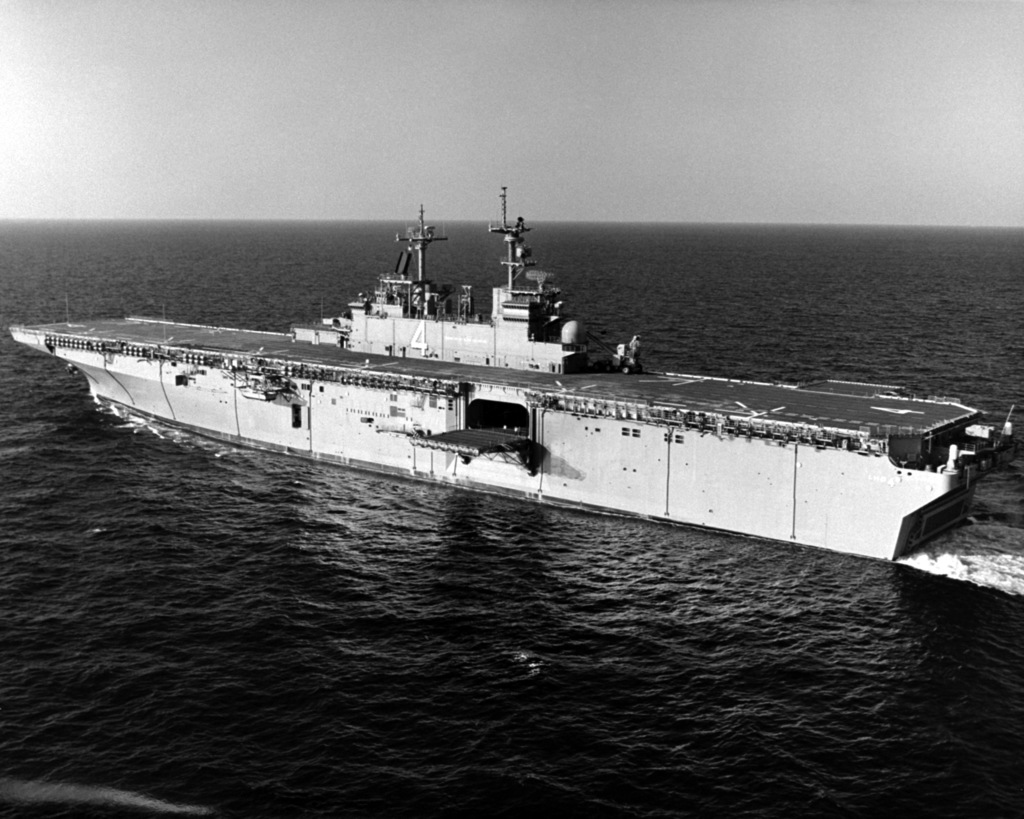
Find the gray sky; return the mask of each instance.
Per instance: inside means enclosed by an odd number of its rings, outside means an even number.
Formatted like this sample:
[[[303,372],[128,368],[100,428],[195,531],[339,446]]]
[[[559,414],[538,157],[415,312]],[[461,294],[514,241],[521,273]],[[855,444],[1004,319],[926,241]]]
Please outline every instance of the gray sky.
[[[1024,226],[1024,4],[1017,2],[728,1],[574,0],[370,0],[0,0],[0,218],[408,218],[423,201],[433,219],[492,219],[500,185],[509,185],[513,210],[536,220],[871,223]]]

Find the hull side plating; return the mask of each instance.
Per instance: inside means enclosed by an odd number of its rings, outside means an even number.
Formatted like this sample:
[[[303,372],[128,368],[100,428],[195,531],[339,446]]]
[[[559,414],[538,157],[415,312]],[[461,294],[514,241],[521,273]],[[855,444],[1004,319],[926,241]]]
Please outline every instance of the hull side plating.
[[[236,371],[84,350],[59,349],[59,356],[84,373],[96,398],[138,414],[238,444],[275,450],[337,464],[565,506],[703,527],[890,560],[965,518],[974,491],[962,474],[903,469],[882,455],[732,434],[714,429],[702,431],[625,419],[597,418],[542,407],[529,410],[529,448],[524,452],[484,453],[474,457],[414,445],[426,436],[463,428],[472,402],[497,399],[527,408],[526,391],[478,383],[456,396],[403,393],[351,384],[300,382],[298,395],[282,398],[246,396]],[[16,339],[46,351],[42,333],[16,327]]]

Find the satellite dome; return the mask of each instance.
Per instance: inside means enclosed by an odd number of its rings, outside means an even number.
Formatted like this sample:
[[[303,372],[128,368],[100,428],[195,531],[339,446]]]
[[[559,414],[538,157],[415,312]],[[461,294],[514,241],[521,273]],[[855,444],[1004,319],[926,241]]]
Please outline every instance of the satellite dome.
[[[561,343],[564,345],[581,345],[586,343],[586,334],[582,323],[576,320],[572,320],[565,323],[562,328],[561,335]]]

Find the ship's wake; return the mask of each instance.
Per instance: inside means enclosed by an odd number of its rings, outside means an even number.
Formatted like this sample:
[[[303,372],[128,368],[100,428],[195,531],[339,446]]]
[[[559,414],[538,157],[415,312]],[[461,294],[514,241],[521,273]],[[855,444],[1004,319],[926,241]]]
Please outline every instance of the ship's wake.
[[[921,570],[1016,595],[1024,595],[1024,543],[1021,530],[1015,527],[992,526],[987,533],[983,543],[971,542],[959,537],[952,543],[947,542],[904,557],[898,562]],[[967,527],[975,532],[982,527]]]
[[[137,793],[109,787],[93,786],[37,780],[23,780],[11,778],[0,778],[0,804],[28,805],[45,804],[72,806],[100,806],[130,808],[157,814],[203,816],[213,815],[213,809],[205,806],[169,802]]]

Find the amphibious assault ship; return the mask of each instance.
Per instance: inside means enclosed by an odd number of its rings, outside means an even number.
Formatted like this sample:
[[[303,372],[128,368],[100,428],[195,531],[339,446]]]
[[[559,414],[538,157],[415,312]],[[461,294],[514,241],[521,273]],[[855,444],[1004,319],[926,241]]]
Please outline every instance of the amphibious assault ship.
[[[796,386],[644,371],[639,336],[599,354],[596,339],[566,311],[561,292],[534,265],[524,220],[509,221],[503,187],[500,220],[488,228],[505,242],[505,282],[493,289],[489,314],[477,313],[472,288],[440,286],[427,276],[426,253],[431,243],[447,239],[423,219],[396,240],[405,243],[393,272],[380,276],[373,292],[352,300],[344,314],[276,333],[133,318],[10,328],[15,339],[59,359],[85,376],[96,399],[117,409],[229,441],[329,462],[557,505],[710,528],[891,560],[966,518],[978,480],[1016,453],[1011,423],[986,425],[981,412],[947,400],[910,398],[890,386],[831,381]]]

